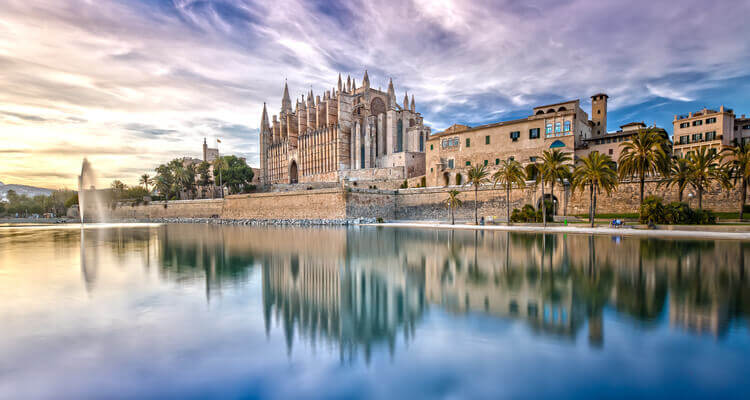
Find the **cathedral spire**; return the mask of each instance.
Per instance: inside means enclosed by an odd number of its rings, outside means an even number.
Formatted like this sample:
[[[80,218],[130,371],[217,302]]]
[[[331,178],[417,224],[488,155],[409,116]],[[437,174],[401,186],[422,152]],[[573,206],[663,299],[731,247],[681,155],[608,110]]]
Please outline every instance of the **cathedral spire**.
[[[410,108],[412,112],[415,112],[415,103],[414,96],[412,93]]]
[[[362,86],[365,88],[369,88],[370,84],[369,78],[367,70],[365,70],[363,79]]]
[[[342,78],[340,73],[339,72],[338,79],[338,92],[341,92],[342,90]]]
[[[281,112],[287,112],[291,113],[292,109],[291,102],[289,94],[288,85],[286,81],[285,80],[284,92],[283,90],[282,107]]]
[[[261,135],[263,135],[270,131],[270,126],[266,107],[266,103],[264,102],[261,120]],[[205,137],[204,139],[204,145],[205,143]]]
[[[352,91],[351,90],[351,79],[349,75],[347,75],[346,90],[348,92]]]
[[[405,92],[405,95],[403,101],[403,109],[406,110],[410,107],[409,106],[408,92]]]

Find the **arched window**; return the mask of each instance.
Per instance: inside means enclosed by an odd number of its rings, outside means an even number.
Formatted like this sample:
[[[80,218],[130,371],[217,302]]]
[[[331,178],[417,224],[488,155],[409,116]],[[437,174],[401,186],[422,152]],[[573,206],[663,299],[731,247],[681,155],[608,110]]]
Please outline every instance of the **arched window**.
[[[547,110],[547,113],[553,113],[556,111],[552,108],[551,108]]]
[[[403,150],[403,121],[399,119],[397,122],[397,148],[396,152],[402,152]]]
[[[566,108],[563,106],[562,106],[558,108],[558,111],[566,111]]]
[[[552,123],[547,123],[546,126],[546,134],[548,135],[553,133],[553,127]]]
[[[565,143],[559,140],[555,140],[550,146],[550,149],[558,148],[562,148],[565,147]]]
[[[538,110],[536,113],[536,115],[540,115],[544,114],[544,111],[542,110]]]

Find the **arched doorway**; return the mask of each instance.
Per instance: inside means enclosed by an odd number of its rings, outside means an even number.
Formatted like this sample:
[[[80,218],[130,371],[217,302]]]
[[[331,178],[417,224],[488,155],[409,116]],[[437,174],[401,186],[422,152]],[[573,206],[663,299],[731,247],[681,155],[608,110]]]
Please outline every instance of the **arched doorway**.
[[[289,173],[289,177],[290,177],[289,183],[292,184],[298,183],[298,169],[296,161],[293,160],[290,165]]]
[[[558,215],[558,210],[560,206],[560,204],[556,196],[553,195],[549,193],[545,193],[544,196],[545,200],[550,201],[551,201],[553,205],[552,214],[554,215]],[[541,197],[540,197],[537,202],[537,210],[543,209],[542,208],[542,201]]]

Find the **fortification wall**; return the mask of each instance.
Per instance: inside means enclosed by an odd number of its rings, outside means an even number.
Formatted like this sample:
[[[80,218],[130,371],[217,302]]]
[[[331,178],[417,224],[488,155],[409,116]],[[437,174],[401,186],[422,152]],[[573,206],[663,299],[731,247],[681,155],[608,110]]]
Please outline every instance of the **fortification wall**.
[[[146,219],[169,218],[209,218],[215,215],[221,215],[223,206],[223,199],[202,199],[200,200],[187,200],[163,202],[152,202],[145,205],[119,204],[113,209],[109,209],[110,216],[114,219]]]
[[[181,201],[159,202],[135,206],[121,204],[110,211],[114,219],[179,218],[209,218],[215,215],[227,219],[286,219],[309,220],[316,219],[381,218],[388,220],[448,220],[450,211],[444,206],[448,190],[458,190],[464,205],[454,211],[458,220],[473,220],[475,194],[473,188],[465,186],[390,190],[358,188],[343,189],[338,187],[325,189],[231,195],[224,199]],[[623,182],[612,195],[601,194],[597,204],[597,213],[622,213],[638,211],[638,182]],[[477,191],[478,215],[505,220],[506,209],[505,190],[487,185]],[[720,212],[738,210],[739,191],[735,189],[728,191],[715,187],[704,194],[703,207]],[[510,209],[520,208],[525,204],[536,204],[541,198],[541,189],[529,187],[510,190]],[[587,214],[589,204],[589,193],[585,191],[570,194],[567,207],[567,215]],[[646,182],[646,194],[656,194],[668,201],[677,201],[677,193],[675,189],[658,188],[656,182]],[[554,195],[558,202],[558,214],[562,215],[565,208],[565,192],[557,185]],[[690,202],[692,207],[697,207],[697,198],[693,197]]]
[[[318,190],[308,190],[272,193],[249,194],[228,196],[225,200],[225,204],[221,217],[228,219],[341,219],[346,218],[346,199],[345,192],[340,189],[322,189]]]

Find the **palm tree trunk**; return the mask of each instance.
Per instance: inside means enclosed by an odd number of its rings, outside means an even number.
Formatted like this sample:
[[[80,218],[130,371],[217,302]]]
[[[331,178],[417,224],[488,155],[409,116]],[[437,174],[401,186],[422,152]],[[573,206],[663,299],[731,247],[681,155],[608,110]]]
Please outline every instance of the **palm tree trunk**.
[[[509,198],[510,194],[510,186],[508,183],[506,186],[506,216],[507,220],[506,220],[508,225],[511,225],[509,208],[510,208]]]
[[[645,175],[644,171],[641,171],[640,174],[640,204],[643,204],[644,198]]]
[[[678,194],[678,199],[680,203],[683,201],[683,196],[684,188],[680,188]]]
[[[451,216],[451,224],[454,225],[455,223],[454,213],[454,209],[452,205],[450,208]]]
[[[479,187],[475,186],[475,204],[474,202],[475,208],[475,225],[478,225],[478,188]]]
[[[542,196],[541,205],[542,211],[543,225],[545,228],[547,223],[546,218],[546,209],[545,198],[544,185],[545,185],[543,172],[541,178],[541,186]]]
[[[590,226],[593,227],[594,225],[594,194],[593,183],[591,183],[590,186],[590,199],[589,214]]]
[[[698,189],[698,193],[699,201],[698,199],[699,205],[698,209],[702,209],[702,199],[703,189],[704,188],[700,187]]]
[[[553,207],[553,215],[556,215],[555,209],[554,198],[554,191],[555,181],[554,179],[551,183],[551,193],[550,191],[551,196],[551,200]]]
[[[592,217],[592,221],[591,226],[593,229],[594,225],[594,219],[596,214],[597,200],[597,190],[595,189],[593,193],[593,200]]]
[[[567,186],[563,184],[564,192],[564,201],[565,199],[564,207],[564,215],[567,216],[568,197],[569,195],[568,190],[569,190],[568,186]]]
[[[740,209],[739,213],[740,221],[744,221],[744,207],[746,200],[747,184],[747,180],[743,176],[742,180],[741,191],[742,189],[741,198],[741,202]]]

